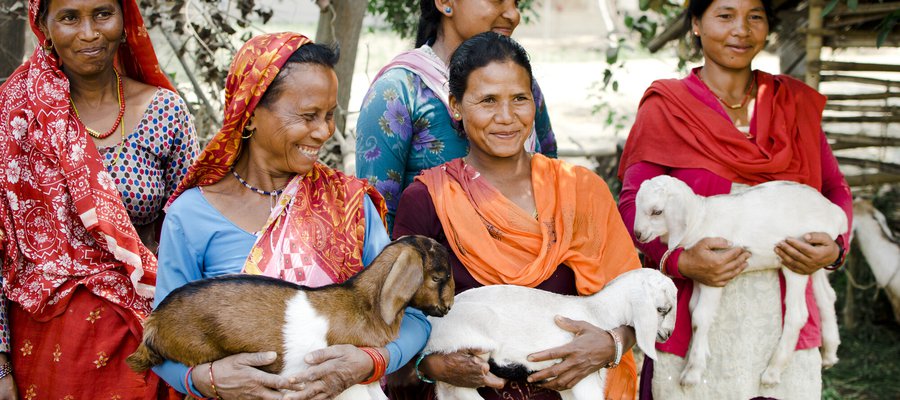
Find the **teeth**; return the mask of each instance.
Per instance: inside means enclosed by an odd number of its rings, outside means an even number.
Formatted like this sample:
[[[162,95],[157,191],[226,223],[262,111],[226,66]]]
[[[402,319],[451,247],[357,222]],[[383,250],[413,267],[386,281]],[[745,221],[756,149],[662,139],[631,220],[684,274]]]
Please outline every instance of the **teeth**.
[[[308,157],[311,158],[317,158],[319,151],[318,147],[314,149],[312,148],[302,147],[298,147],[298,149],[303,155]]]

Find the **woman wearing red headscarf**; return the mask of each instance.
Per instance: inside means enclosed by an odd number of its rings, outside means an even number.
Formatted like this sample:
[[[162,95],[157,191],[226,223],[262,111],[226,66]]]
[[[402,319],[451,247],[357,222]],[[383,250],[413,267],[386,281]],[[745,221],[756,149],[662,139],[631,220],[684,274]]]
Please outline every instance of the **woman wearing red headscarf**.
[[[5,166],[0,178],[0,230],[4,235],[2,242],[3,289],[9,310],[9,330],[4,330],[0,370],[0,398],[14,397],[15,385],[23,398],[156,398],[160,381],[154,374],[134,374],[123,361],[141,341],[141,321],[151,310],[157,261],[146,245],[155,246],[155,222],[162,217],[162,206],[186,171],[196,149],[192,124],[185,105],[161,71],[134,0],[33,0],[28,3],[31,26],[41,46],[0,88],[0,165]]]
[[[643,181],[665,173],[686,182],[699,196],[719,195],[773,180],[790,180],[812,186],[851,216],[852,196],[821,129],[821,118],[826,98],[802,82],[783,75],[773,75],[750,68],[752,61],[765,45],[772,13],[769,0],[691,0],[688,24],[704,56],[704,63],[684,79],[655,81],[644,95],[620,162],[619,177],[623,182],[619,208],[627,227],[633,232],[636,193]],[[691,248],[670,251],[658,240],[645,244],[635,241],[650,267],[658,268],[674,279],[679,291],[676,326],[669,340],[657,346],[659,357],[655,363],[646,361],[641,376],[641,398],[654,397],[668,399],[691,398],[751,398],[762,396],[786,399],[821,398],[820,317],[810,285],[805,293],[810,317],[801,332],[794,356],[780,383],[770,388],[760,385],[760,378],[781,332],[781,312],[784,292],[777,269],[741,274],[750,255],[742,248],[733,248],[722,238],[705,238]],[[698,385],[681,386],[681,375],[692,332],[689,308],[694,280],[710,286],[725,287],[716,322],[712,328],[709,363]],[[847,232],[835,241],[824,233],[808,232],[802,240],[787,238],[774,249],[785,265],[797,273],[810,274],[823,267],[840,265],[849,243]]]

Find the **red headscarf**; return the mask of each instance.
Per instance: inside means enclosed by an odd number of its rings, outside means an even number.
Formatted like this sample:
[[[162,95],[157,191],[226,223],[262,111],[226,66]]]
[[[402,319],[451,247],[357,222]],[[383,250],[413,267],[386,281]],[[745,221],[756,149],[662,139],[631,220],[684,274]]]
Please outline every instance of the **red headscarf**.
[[[71,111],[68,77],[60,70],[60,61],[54,53],[38,47],[30,58],[12,74],[0,89],[0,164],[4,165],[4,173],[0,174],[0,186],[6,189],[0,196],[0,218],[6,238],[3,242],[4,286],[6,295],[40,320],[52,317],[62,311],[74,289],[81,284],[95,294],[144,317],[150,311],[156,272],[156,258],[140,241],[124,207],[114,181],[103,165],[97,149]],[[161,72],[134,0],[122,0],[127,43],[119,47],[118,60],[129,77],[150,84],[172,89],[171,85]],[[45,39],[37,20],[39,0],[29,0],[30,24],[40,44]]]
[[[364,199],[366,194],[373,201],[383,222],[385,211],[384,200],[373,187],[364,182],[317,163],[307,175],[294,177],[285,189],[256,242],[244,268],[244,273],[263,274],[298,283],[313,286],[342,282],[363,269],[362,252],[365,235]],[[299,48],[311,41],[298,33],[285,32],[257,36],[249,40],[236,54],[227,78],[223,127],[209,143],[192,166],[170,200],[169,204],[188,188],[214,184],[226,176],[239,155],[243,131],[257,105],[288,59]]]
[[[644,93],[635,123],[628,137],[618,174],[621,180],[626,169],[634,163],[645,161],[676,168],[703,168],[732,181],[752,185],[772,180],[789,180],[806,184],[820,189],[822,184],[820,152],[821,128],[821,117],[826,98],[798,80],[782,75],[775,76],[759,71],[755,71],[758,88],[755,122],[756,141],[747,140],[730,121],[698,99],[688,88],[688,79],[655,81]]]

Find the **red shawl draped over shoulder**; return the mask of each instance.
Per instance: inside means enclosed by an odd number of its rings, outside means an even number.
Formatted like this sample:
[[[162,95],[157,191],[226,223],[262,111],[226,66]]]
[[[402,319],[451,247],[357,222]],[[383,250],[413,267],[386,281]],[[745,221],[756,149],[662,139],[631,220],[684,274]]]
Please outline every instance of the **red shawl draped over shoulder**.
[[[316,163],[311,171],[303,176],[295,176],[288,184],[258,238],[244,267],[244,273],[262,274],[310,286],[342,282],[363,269],[362,252],[365,235],[364,200],[367,194],[379,211],[383,223],[386,210],[384,200],[372,186],[360,180]],[[260,100],[288,59],[299,47],[311,42],[306,36],[290,32],[259,35],[249,40],[238,52],[231,66],[226,83],[226,100],[223,127],[209,143],[192,166],[168,203],[189,188],[214,184],[230,173],[230,169],[240,154],[243,131]]]
[[[55,54],[38,47],[30,58],[14,72],[0,88],[0,165],[5,166],[0,178],[0,223],[6,237],[2,242],[4,289],[6,296],[40,320],[47,320],[62,312],[75,288],[82,285],[93,293],[142,317],[150,312],[156,273],[156,259],[139,239],[125,209],[114,181],[105,168],[96,147],[70,109],[69,82]],[[122,0],[127,42],[119,46],[116,62],[123,67],[126,75],[141,82],[174,90],[161,71],[135,0]],[[30,0],[29,5],[30,23],[39,43],[45,39],[36,20],[40,0]]]
[[[703,168],[732,181],[750,185],[754,185],[773,180],[788,180],[803,183],[821,190],[822,184],[821,157],[821,117],[826,98],[802,82],[784,75],[775,76],[761,71],[755,71],[758,86],[756,118],[756,143],[739,133],[732,123],[691,93],[683,80],[675,79],[655,81],[644,94],[635,123],[627,140],[618,173],[620,181],[626,169],[635,163],[645,161],[673,168]]]

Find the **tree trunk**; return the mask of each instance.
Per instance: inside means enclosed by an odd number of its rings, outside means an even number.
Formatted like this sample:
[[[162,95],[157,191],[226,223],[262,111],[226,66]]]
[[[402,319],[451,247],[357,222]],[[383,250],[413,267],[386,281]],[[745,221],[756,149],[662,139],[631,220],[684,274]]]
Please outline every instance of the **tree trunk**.
[[[15,18],[8,16],[0,15],[0,82],[3,82],[21,63],[24,54],[25,38],[25,18]],[[0,0],[0,8],[7,8],[23,0]]]
[[[335,69],[339,81],[338,100],[339,110],[335,116],[337,129],[334,137],[326,147],[330,157],[326,155],[325,160],[327,164],[350,173],[354,172],[353,161],[355,149],[355,141],[346,125],[354,70],[359,39],[363,20],[367,7],[367,0],[343,0],[328,2],[320,1],[319,5],[324,5],[320,14],[315,41],[322,44],[337,43],[340,47],[340,59]]]

